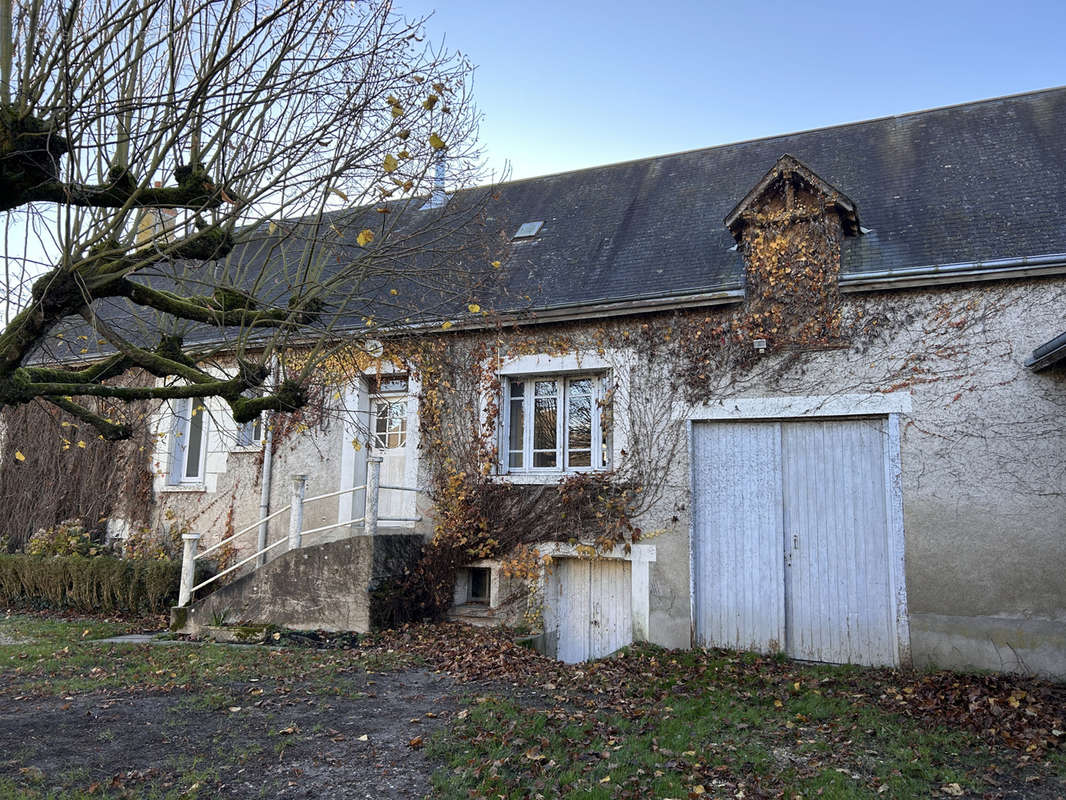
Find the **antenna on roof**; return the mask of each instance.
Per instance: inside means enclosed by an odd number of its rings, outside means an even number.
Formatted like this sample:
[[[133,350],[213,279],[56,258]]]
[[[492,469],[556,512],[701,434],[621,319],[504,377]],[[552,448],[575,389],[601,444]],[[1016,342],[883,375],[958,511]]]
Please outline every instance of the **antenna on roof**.
[[[419,210],[425,210],[443,207],[447,202],[448,198],[445,189],[446,165],[445,156],[442,152],[438,157],[435,169],[435,175],[433,187],[430,195],[426,202]]]

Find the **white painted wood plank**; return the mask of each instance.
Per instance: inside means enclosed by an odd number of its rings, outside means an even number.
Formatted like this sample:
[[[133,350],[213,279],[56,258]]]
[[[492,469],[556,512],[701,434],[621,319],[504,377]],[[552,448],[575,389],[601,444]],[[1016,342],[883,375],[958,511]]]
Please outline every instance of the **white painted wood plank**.
[[[632,606],[632,590],[631,563],[624,561],[597,560],[590,563],[590,595],[592,606],[589,658],[602,658],[631,643],[633,639]]]
[[[561,561],[555,559],[545,574],[542,585],[543,589],[543,631],[549,642],[549,654],[558,657],[559,622],[560,618],[560,577]]]
[[[782,554],[780,427],[778,423],[727,422],[723,423],[696,423],[692,425],[693,447],[693,523],[695,634],[696,644],[772,652],[784,647],[784,586]]]
[[[619,583],[620,599],[618,606],[620,617],[620,622],[618,630],[618,637],[615,641],[611,653],[634,642],[633,593],[636,584],[633,574],[634,566],[631,562],[617,562],[620,574],[617,579]]]
[[[635,567],[630,561],[617,558],[602,558],[556,557],[545,584],[544,631],[555,638],[555,658],[568,663],[576,663],[609,655],[634,640],[634,625],[633,608]],[[647,549],[639,551],[644,558],[638,562],[636,569],[642,570],[646,582],[649,558],[654,554]]]
[[[609,569],[605,563],[590,561],[589,565],[589,601],[590,607],[588,637],[588,649],[587,658],[592,659],[597,658],[604,654],[602,651],[609,645],[613,620],[611,591]]]
[[[576,663],[589,660],[589,634],[591,618],[590,587],[590,561],[583,559],[563,559],[556,562],[559,576],[558,592],[559,622],[558,627],[559,633],[557,658],[567,663]]]
[[[787,592],[788,653],[794,657],[811,660],[868,664],[894,664],[896,651],[889,577],[884,476],[885,420],[860,419],[789,423],[783,429],[786,523],[791,548]]]

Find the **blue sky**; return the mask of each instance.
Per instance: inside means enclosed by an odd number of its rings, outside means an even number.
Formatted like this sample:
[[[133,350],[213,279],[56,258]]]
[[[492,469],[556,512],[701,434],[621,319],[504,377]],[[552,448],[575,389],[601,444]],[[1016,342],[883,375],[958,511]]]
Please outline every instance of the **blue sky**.
[[[893,2],[681,2],[677,0],[537,2],[469,0],[397,0],[397,7],[408,15],[435,12],[426,29],[430,37],[466,54],[476,66],[475,97],[485,117],[481,136],[495,170],[509,160],[514,179],[906,112],[1066,84],[1066,2]]]

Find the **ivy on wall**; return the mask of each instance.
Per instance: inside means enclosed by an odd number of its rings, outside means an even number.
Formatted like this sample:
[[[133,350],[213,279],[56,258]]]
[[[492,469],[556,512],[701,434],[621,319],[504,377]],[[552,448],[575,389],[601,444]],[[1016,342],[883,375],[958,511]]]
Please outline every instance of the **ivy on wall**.
[[[109,518],[115,515],[136,524],[148,524],[152,508],[152,482],[151,457],[156,441],[147,424],[153,406],[148,400],[125,405],[100,400],[93,405],[104,417],[131,422],[136,433],[129,441],[107,442],[91,427],[54,407],[33,403],[0,411],[0,429],[3,442],[0,459],[0,495],[4,500],[4,513],[0,519],[0,540],[6,540],[9,551],[20,549],[35,530],[52,527],[64,520],[77,518],[90,530],[99,531]]]

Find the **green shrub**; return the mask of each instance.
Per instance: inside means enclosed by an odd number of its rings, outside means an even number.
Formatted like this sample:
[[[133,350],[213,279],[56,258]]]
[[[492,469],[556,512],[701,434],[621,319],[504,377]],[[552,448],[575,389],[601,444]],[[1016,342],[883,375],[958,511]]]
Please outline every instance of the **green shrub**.
[[[26,545],[26,552],[31,555],[50,556],[66,556],[70,555],[93,556],[101,553],[101,548],[93,542],[91,534],[85,528],[80,519],[67,519],[52,527],[39,529],[31,535]]]
[[[79,555],[65,556],[46,556],[23,554],[0,554],[0,604],[72,609],[84,612],[136,614],[147,612],[159,613],[170,607],[177,598],[181,564],[174,561],[121,559],[109,556],[84,557]]]
[[[155,531],[146,527],[134,529],[122,543],[123,554],[127,559],[154,560],[169,560],[180,559],[182,552],[182,546],[181,533],[186,529],[175,526],[169,530]]]

